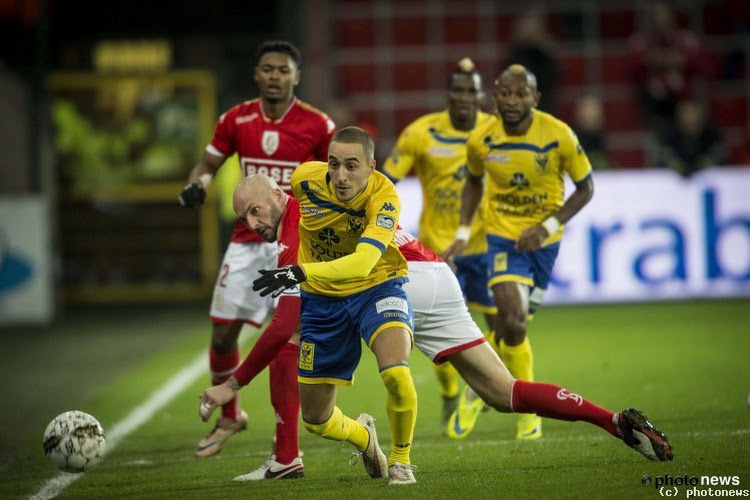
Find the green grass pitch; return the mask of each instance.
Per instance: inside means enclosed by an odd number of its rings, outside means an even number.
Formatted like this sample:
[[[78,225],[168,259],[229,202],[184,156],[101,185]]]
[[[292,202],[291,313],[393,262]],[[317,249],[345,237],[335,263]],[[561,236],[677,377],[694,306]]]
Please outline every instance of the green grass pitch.
[[[652,463],[593,425],[545,420],[542,439],[533,443],[514,441],[516,416],[491,412],[482,414],[472,435],[459,442],[442,437],[439,423],[440,401],[431,364],[420,352],[413,352],[411,365],[420,403],[412,457],[418,484],[391,488],[385,480],[369,480],[361,465],[349,466],[352,447],[315,437],[300,429],[306,476],[301,480],[234,483],[231,479],[260,465],[271,450],[273,419],[265,373],[242,391],[242,405],[250,417],[250,428],[229,440],[221,454],[205,461],[192,458],[196,441],[211,427],[197,418],[198,396],[209,382],[205,373],[164,408],[118,444],[99,466],[65,488],[58,498],[306,498],[381,498],[396,495],[411,498],[654,498],[661,496],[657,487],[642,485],[642,477],[739,476],[741,485],[722,489],[750,490],[750,411],[747,400],[750,389],[750,301],[725,301],[562,307],[549,307],[541,311],[530,327],[537,379],[558,384],[614,411],[631,405],[644,411],[672,442],[676,457],[671,463]],[[107,430],[205,349],[208,341],[208,323],[205,319],[184,334],[182,339],[132,367],[117,380],[95,388],[93,395],[76,407],[96,416]],[[43,426],[30,432],[0,472],[0,498],[27,498],[57,473],[40,450]],[[384,392],[372,354],[365,350],[353,387],[339,389],[338,405],[352,417],[362,410],[374,414],[384,452],[390,446]],[[678,498],[686,498],[688,487],[678,486]],[[77,391],[69,384],[57,391]],[[15,411],[7,400],[4,411]]]

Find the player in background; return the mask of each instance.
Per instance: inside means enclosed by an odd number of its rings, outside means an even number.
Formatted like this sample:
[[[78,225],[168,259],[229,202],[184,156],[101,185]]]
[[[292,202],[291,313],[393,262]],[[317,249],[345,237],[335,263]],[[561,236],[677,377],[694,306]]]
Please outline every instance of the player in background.
[[[367,132],[356,127],[346,127],[335,133],[329,146],[328,163],[311,162],[301,165],[292,176],[292,190],[300,205],[298,266],[265,271],[253,284],[253,289],[262,291],[260,295],[275,294],[301,283],[301,334],[298,374],[303,421],[307,430],[322,437],[352,443],[361,455],[368,474],[374,478],[388,476],[390,485],[416,483],[410,463],[410,452],[416,418],[417,398],[409,367],[409,358],[412,345],[412,312],[403,289],[407,269],[406,262],[393,241],[401,207],[400,199],[394,185],[381,173],[375,171],[374,142]],[[354,420],[344,415],[336,405],[337,385],[349,385],[361,355],[361,337],[374,353],[387,394],[386,405],[393,445],[388,460],[379,448],[373,417],[363,413]]]
[[[395,184],[414,168],[422,189],[423,206],[420,218],[418,237],[422,243],[437,253],[443,253],[453,241],[458,228],[461,205],[461,194],[467,173],[466,142],[471,130],[486,123],[492,116],[479,110],[482,93],[482,80],[470,58],[463,58],[450,76],[447,95],[448,109],[422,116],[407,126],[402,132],[383,168],[384,172]],[[454,258],[455,272],[469,306],[475,313],[479,324],[493,325],[496,307],[487,287],[487,273],[484,258],[487,247],[482,213],[480,209],[470,228],[467,247],[463,254]],[[450,363],[434,365],[443,402],[442,423],[445,427],[457,406],[459,397],[459,375]],[[448,436],[455,437],[456,427],[450,426],[445,431]]]
[[[254,77],[261,97],[240,104],[230,109],[219,118],[214,134],[200,161],[191,171],[188,183],[178,199],[183,206],[197,207],[204,201],[206,188],[227,157],[237,152],[243,176],[262,172],[276,180],[283,189],[288,191],[292,172],[302,161],[327,158],[327,148],[335,126],[326,115],[295,97],[294,88],[300,81],[300,51],[286,41],[267,41],[258,48]],[[272,299],[248,292],[252,280],[259,270],[276,266],[278,250],[275,243],[266,242],[238,221],[235,225],[230,243],[225,253],[214,290],[210,314],[212,329],[209,357],[212,384],[221,383],[233,373],[241,361],[237,340],[243,324],[248,323],[257,327],[263,323],[273,307]],[[213,430],[197,443],[196,456],[200,458],[211,456],[219,452],[228,437],[247,427],[247,416],[236,399],[225,404]],[[298,408],[284,403],[297,397],[290,394],[279,399],[276,407],[278,429],[285,425],[298,427]],[[271,375],[271,385],[278,374],[283,387],[289,387],[282,381],[294,376],[296,355],[285,351]],[[277,438],[276,453],[280,460],[291,461],[299,452]]]
[[[482,334],[468,314],[457,279],[441,259],[412,236],[399,228],[393,236],[400,252],[408,260],[409,282],[403,287],[414,309],[414,338],[416,347],[436,363],[451,361],[471,386],[497,411],[532,411],[548,417],[571,421],[582,420],[599,426],[652,460],[671,460],[673,455],[666,437],[651,424],[642,413],[632,408],[616,413],[600,407],[556,385],[515,380],[497,356],[488,346]],[[274,237],[294,261],[299,238],[294,222],[299,218],[299,203],[287,196],[267,177],[255,176],[243,180],[234,192],[233,203],[237,216],[266,239]],[[266,366],[278,350],[293,337],[298,316],[283,318],[278,307],[271,325],[282,321],[284,326],[266,329],[244,362],[226,383],[206,389],[201,398],[200,416],[206,420],[215,407],[228,400]],[[271,457],[259,470],[240,476],[235,480],[274,479],[296,470],[278,463]],[[295,295],[281,295],[283,300]],[[280,257],[279,261],[294,263]],[[266,351],[264,355],[256,353],[261,350]]]
[[[473,217],[484,195],[488,201],[484,211],[488,246],[487,259],[489,282],[498,311],[495,327],[495,337],[501,357],[515,379],[533,382],[533,357],[527,333],[528,319],[540,305],[549,282],[563,232],[563,225],[586,205],[593,195],[592,168],[571,128],[553,116],[535,109],[539,99],[535,76],[521,65],[515,64],[503,71],[495,81],[493,90],[498,116],[473,130],[467,142],[468,176],[463,190],[460,223],[453,242],[444,255],[448,259],[461,255],[467,246],[467,235]],[[461,400],[454,418],[459,426],[469,432],[473,429],[482,404],[470,390]],[[539,415],[525,414],[518,417],[517,439],[536,439],[543,435]],[[564,200],[564,176],[567,172],[577,187],[568,199]],[[485,176],[488,180],[486,190],[484,184]]]

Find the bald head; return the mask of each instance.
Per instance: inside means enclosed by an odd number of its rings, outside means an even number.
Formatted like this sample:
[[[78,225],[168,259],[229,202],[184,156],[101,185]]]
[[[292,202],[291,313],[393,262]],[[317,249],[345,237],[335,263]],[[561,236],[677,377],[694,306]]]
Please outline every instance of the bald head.
[[[263,174],[255,174],[243,178],[234,191],[233,200],[233,208],[239,219],[243,221],[250,229],[254,231],[265,240],[271,242],[276,241],[278,228],[285,208],[287,196],[273,179]]]
[[[537,92],[537,81],[535,75],[521,64],[512,64],[502,72],[495,82],[496,85],[508,84],[512,82],[524,82],[533,92]]]

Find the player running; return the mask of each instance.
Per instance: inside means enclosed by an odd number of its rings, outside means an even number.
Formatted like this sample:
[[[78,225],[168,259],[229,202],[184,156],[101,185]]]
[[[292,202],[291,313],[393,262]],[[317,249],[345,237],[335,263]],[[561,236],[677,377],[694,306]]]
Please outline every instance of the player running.
[[[533,356],[527,332],[529,318],[541,304],[550,279],[563,234],[563,225],[584,207],[593,195],[592,168],[574,133],[567,125],[550,115],[535,109],[540,96],[534,75],[520,65],[514,64],[501,73],[493,84],[498,116],[473,130],[467,142],[468,176],[462,192],[461,224],[455,240],[443,255],[447,260],[461,254],[466,247],[466,233],[477,208],[483,199],[488,200],[483,209],[488,244],[487,265],[488,280],[498,311],[495,327],[495,338],[501,357],[515,378],[527,381],[533,381]],[[536,439],[542,436],[541,420],[538,415],[524,414],[518,418],[517,439]],[[466,435],[477,421],[462,419],[460,412],[453,415]],[[575,182],[576,190],[564,200],[564,177],[566,173]],[[469,391],[462,395],[458,409],[474,403],[475,395]],[[485,176],[488,180],[486,190],[484,186]]]

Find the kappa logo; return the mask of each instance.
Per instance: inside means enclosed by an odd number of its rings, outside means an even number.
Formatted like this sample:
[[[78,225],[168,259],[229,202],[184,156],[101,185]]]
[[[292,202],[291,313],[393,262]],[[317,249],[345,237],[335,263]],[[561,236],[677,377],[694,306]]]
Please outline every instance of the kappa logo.
[[[330,246],[339,243],[340,239],[338,235],[336,235],[334,230],[330,228],[325,228],[318,233],[318,238],[325,243]]]
[[[523,173],[519,172],[515,172],[511,180],[510,181],[510,185],[519,189],[529,188],[530,183],[528,179]]]
[[[279,131],[267,131],[269,130],[263,132],[261,143],[262,148],[265,154],[270,156],[274,154],[278,149],[280,142]]]
[[[309,371],[313,371],[314,361],[314,355],[315,345],[311,343],[306,342],[302,342],[300,346],[299,357],[299,361],[298,365],[300,369]]]
[[[283,252],[289,248],[288,246],[283,243],[279,242],[278,244],[279,254],[283,253]]]
[[[562,388],[557,392],[556,396],[558,400],[570,399],[577,403],[577,406],[581,406],[583,403],[583,399],[580,395],[572,393],[563,388]]]
[[[381,208],[380,210],[382,211],[386,211],[391,212],[396,211],[396,209],[394,205],[389,202],[385,202]]]

